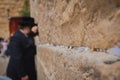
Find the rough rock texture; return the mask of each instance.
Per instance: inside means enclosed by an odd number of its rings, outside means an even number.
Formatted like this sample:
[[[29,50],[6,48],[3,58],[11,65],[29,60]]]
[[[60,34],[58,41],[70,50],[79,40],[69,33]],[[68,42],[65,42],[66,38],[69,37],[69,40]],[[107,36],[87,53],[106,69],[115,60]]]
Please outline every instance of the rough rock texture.
[[[9,17],[13,17],[20,16],[20,14],[19,14],[23,6],[24,2],[24,0],[0,0],[0,37],[7,38],[9,37],[9,25],[8,14],[7,10],[9,9],[10,10],[9,15]]]
[[[31,11],[32,16],[36,18],[36,22],[38,22],[40,27],[39,26],[40,35],[41,33],[40,38],[43,43],[52,43],[61,45],[65,45],[70,46],[68,45],[75,46],[79,46],[84,45],[88,46],[92,48],[100,48],[104,49],[112,47],[117,44],[118,45],[120,46],[119,41],[120,43],[120,0],[77,0],[31,0]]]
[[[120,0],[67,0],[30,0],[31,14],[32,17],[34,17],[39,26],[39,39],[42,44],[37,44],[38,51],[37,58],[38,80],[120,80],[120,63],[117,56],[102,52],[93,52],[88,50],[84,51],[77,47],[78,46],[87,46],[93,49],[106,49],[112,47],[116,45],[120,46]],[[72,46],[76,46],[72,50],[67,48]],[[46,45],[46,43],[49,44],[54,44],[52,45]]]
[[[46,45],[39,45],[38,48],[37,64],[38,68],[38,80],[120,80],[120,62],[114,62],[117,61],[118,57],[105,53],[101,52],[94,52],[86,51],[80,52],[79,50],[75,49],[70,49],[62,47],[58,47]],[[107,64],[105,64],[105,62],[110,62]]]

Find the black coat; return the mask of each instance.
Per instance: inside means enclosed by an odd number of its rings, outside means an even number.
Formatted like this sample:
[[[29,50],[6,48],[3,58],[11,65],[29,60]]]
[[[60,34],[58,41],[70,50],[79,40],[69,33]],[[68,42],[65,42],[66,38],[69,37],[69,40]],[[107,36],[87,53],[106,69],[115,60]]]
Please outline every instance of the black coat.
[[[17,31],[12,38],[11,37],[10,43],[8,47],[8,51],[10,55],[10,58],[7,70],[7,76],[13,79],[14,80],[19,80],[26,75],[28,75],[30,79],[31,80],[36,80],[37,76],[36,74],[35,61],[36,48],[35,46],[33,37],[34,37],[32,33],[27,37],[21,32],[19,31]]]

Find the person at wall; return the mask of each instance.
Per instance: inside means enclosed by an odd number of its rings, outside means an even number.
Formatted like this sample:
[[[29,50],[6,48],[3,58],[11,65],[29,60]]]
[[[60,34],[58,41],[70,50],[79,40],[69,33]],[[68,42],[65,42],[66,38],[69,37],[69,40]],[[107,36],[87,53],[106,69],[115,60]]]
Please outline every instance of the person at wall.
[[[11,39],[10,40],[9,47],[8,45],[8,50],[10,57],[10,58],[7,69],[7,76],[11,78],[13,80],[37,80],[36,68],[35,63],[35,59],[36,49],[35,45],[34,40],[33,38],[38,34],[36,24],[34,23],[34,19],[30,17],[24,17],[20,23],[19,22],[20,28],[18,31],[17,30]]]
[[[7,47],[8,45],[8,41],[2,40],[0,43],[2,46],[1,51],[1,55],[0,56],[5,56],[6,54]]]

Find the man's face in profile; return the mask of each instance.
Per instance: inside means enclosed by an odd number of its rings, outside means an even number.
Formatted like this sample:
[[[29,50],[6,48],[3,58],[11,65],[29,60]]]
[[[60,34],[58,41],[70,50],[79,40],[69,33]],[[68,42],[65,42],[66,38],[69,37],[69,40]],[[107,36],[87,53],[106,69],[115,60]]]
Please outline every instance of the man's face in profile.
[[[29,26],[24,29],[24,30],[26,34],[29,34],[30,32],[31,31]]]

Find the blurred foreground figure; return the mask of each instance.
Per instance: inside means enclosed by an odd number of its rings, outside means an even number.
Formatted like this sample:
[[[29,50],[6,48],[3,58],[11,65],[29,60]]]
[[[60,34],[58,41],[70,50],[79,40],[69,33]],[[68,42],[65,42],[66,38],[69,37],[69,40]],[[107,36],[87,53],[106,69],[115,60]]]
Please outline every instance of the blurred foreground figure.
[[[37,27],[35,23],[34,24],[34,19],[29,17],[25,17],[19,24],[20,25],[20,29],[17,31],[15,33],[11,39],[10,40],[9,47],[8,45],[8,50],[10,57],[10,59],[7,70],[7,76],[11,78],[13,80],[37,80],[37,76],[36,72],[35,61],[36,47],[34,42],[34,38],[37,34],[38,33],[37,31]]]
[[[0,80],[13,80],[5,76],[0,76]]]

